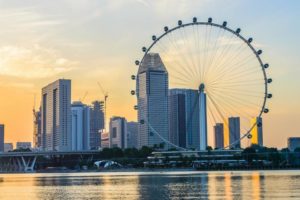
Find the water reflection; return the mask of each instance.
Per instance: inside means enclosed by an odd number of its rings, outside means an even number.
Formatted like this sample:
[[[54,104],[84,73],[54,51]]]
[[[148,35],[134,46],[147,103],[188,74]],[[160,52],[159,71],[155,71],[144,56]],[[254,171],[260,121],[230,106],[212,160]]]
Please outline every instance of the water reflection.
[[[300,173],[297,171],[291,171],[287,172],[281,171],[270,171],[268,172],[211,172],[205,173],[185,172],[141,173],[96,173],[74,174],[22,174],[0,175],[0,199],[28,199],[32,200],[39,199],[128,199],[132,200],[137,199],[198,199],[252,199],[256,200],[264,198],[280,198],[284,199],[288,198],[292,198],[296,199],[300,197]]]

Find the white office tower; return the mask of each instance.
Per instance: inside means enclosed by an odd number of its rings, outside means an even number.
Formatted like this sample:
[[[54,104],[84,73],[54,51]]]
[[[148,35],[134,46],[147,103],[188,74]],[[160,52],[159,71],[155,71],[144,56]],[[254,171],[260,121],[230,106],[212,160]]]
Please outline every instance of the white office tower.
[[[256,145],[263,146],[263,127],[262,118],[260,117],[256,117],[251,120],[251,125],[252,127],[255,123],[255,125],[251,131],[252,138],[251,139],[251,144]]]
[[[42,140],[42,146],[43,150],[48,151],[67,151],[71,150],[71,80],[60,79],[43,88],[42,91],[41,116]]]
[[[169,132],[168,123],[168,73],[158,53],[148,53],[144,58],[142,62],[139,67],[137,78],[137,86],[136,90],[137,94],[138,110],[138,120],[139,124],[138,131],[138,148],[145,146],[153,147],[154,146],[161,146],[163,145],[166,150],[168,146],[164,140],[169,140],[168,135],[169,137],[168,130]]]
[[[72,146],[71,150],[74,151],[90,150],[90,108],[86,105],[85,105],[80,102],[73,102],[71,109],[72,115],[72,137],[71,142],[72,140]]]
[[[123,149],[128,147],[127,140],[127,122],[125,118],[121,117],[113,117],[110,119],[109,140],[110,144],[110,148],[118,147]]]
[[[207,112],[206,95],[204,91],[204,84],[200,84],[199,89],[199,106],[200,114],[199,118],[200,134],[200,150],[206,150],[207,146]]]
[[[199,133],[200,132],[199,127],[199,117],[198,94],[198,90],[186,89],[170,89],[169,92],[169,137],[171,142],[184,148],[191,149],[199,149],[200,144]]]

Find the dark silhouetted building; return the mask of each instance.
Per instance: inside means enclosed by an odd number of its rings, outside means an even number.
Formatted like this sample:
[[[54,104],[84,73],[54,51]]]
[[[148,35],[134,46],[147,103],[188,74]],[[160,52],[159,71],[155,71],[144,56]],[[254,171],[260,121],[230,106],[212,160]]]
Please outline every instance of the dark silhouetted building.
[[[218,123],[214,126],[214,130],[215,144],[215,148],[220,149],[224,148],[224,127],[223,123]]]
[[[90,148],[93,149],[99,149],[101,146],[101,134],[103,131],[105,127],[104,120],[104,114],[103,109],[104,109],[103,105],[105,104],[101,101],[94,101],[93,103],[92,101],[92,106],[90,108]]]

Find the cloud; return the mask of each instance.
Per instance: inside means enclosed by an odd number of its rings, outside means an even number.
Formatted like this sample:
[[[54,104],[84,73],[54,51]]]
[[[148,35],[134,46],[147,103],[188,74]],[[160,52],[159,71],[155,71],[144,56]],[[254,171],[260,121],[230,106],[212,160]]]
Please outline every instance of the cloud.
[[[54,76],[61,73],[70,71],[74,69],[77,63],[61,56],[55,50],[44,48],[38,45],[35,45],[29,48],[18,46],[4,46],[0,47],[0,75],[12,76],[16,77],[25,78],[42,78]]]

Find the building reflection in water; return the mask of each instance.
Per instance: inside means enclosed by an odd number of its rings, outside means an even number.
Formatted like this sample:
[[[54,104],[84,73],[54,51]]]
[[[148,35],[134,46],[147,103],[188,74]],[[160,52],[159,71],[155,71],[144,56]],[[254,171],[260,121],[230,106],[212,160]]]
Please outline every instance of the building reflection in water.
[[[298,171],[262,172],[211,172],[207,173],[199,172],[151,172],[127,173],[123,172],[101,173],[82,173],[60,174],[2,174],[0,180],[0,199],[28,199],[32,200],[43,199],[127,199],[133,200],[138,199],[148,200],[157,199],[252,199],[256,200],[265,198],[269,199],[289,197],[297,199],[300,195],[300,186],[299,184],[300,176]]]
[[[262,185],[261,184],[261,174],[258,172],[253,172],[252,175],[251,179],[252,181],[252,199],[255,200],[259,200],[261,197],[261,189]]]

